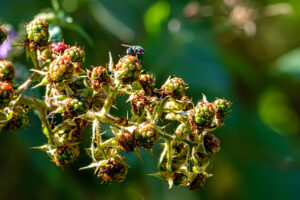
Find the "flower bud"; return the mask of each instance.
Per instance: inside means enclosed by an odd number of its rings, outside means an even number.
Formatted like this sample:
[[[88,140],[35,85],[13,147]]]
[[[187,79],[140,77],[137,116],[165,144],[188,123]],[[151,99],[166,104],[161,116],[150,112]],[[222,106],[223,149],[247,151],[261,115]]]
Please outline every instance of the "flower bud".
[[[14,91],[12,87],[9,83],[4,82],[0,82],[0,108],[2,108],[8,105],[10,102],[13,96],[14,92]]]
[[[164,95],[169,95],[175,98],[182,98],[185,94],[185,93],[188,88],[186,83],[180,78],[174,77],[176,78],[169,79],[166,81],[162,87],[162,91]]]
[[[124,163],[123,159],[121,156],[117,156],[117,157],[106,160],[98,169],[98,177],[102,178],[103,181],[113,182],[117,182],[119,183],[123,181],[126,178],[128,166]]]
[[[74,162],[77,158],[79,154],[78,146],[65,145],[63,146],[57,147],[57,149],[54,154],[54,160],[57,166],[61,166],[64,167],[69,165]]]
[[[151,124],[148,122],[144,122],[140,124],[139,124],[137,128],[135,130],[135,135],[138,146],[140,146],[144,148],[151,149],[154,144],[159,140],[159,136],[156,128],[155,125]]]
[[[30,46],[32,49],[38,47],[46,46],[48,43],[49,38],[49,34],[48,30],[49,28],[49,24],[44,20],[40,18],[37,18],[32,21],[26,26],[27,39],[29,40],[30,44]]]
[[[8,81],[8,82],[12,80],[14,77],[14,70],[15,70],[13,65],[12,62],[5,60],[0,60],[0,81]]]
[[[124,83],[126,82],[130,82],[134,81],[138,79],[141,72],[142,67],[139,61],[135,56],[128,55],[121,58],[115,68],[115,74],[118,79],[123,81]]]
[[[68,58],[63,56],[64,57],[60,57],[51,62],[50,65],[48,72],[48,78],[50,82],[54,82],[57,83],[65,80],[69,80],[72,78],[74,70],[72,64]]]
[[[0,46],[7,38],[7,30],[5,29],[3,25],[0,25]]]

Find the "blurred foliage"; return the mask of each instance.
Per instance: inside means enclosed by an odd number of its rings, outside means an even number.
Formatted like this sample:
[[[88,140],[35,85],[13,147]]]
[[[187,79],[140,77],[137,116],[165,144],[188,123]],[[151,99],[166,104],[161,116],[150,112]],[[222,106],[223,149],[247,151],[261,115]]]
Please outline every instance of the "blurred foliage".
[[[126,158],[131,166],[127,180],[120,184],[104,185],[89,171],[78,171],[79,166],[76,162],[73,167],[62,170],[51,163],[43,153],[29,148],[43,144],[45,140],[41,133],[40,121],[32,113],[29,128],[20,132],[2,132],[0,143],[0,199],[138,199],[295,199],[299,199],[300,175],[300,130],[299,126],[300,112],[300,84],[299,80],[300,64],[300,29],[299,25],[300,15],[300,0],[212,0],[187,1],[171,0],[159,1],[119,0],[63,0],[59,1],[17,0],[12,1],[0,0],[0,22],[11,24],[16,30],[23,30],[25,24],[40,12],[56,11],[59,15],[57,25],[62,26],[62,36],[67,43],[84,46],[87,53],[87,65],[105,65],[108,60],[108,51],[111,51],[116,61],[125,51],[121,43],[142,45],[146,51],[143,63],[143,67],[155,75],[159,87],[170,74],[183,78],[190,86],[188,93],[196,102],[202,93],[212,96],[225,97],[233,102],[233,111],[224,128],[216,132],[222,143],[221,151],[214,160],[211,171],[214,175],[202,190],[192,191],[178,187],[168,191],[168,184],[144,174],[154,172],[157,166],[154,158],[160,150],[159,144],[154,148],[153,155],[143,152],[145,160],[142,164],[135,155],[129,154]],[[21,81],[26,69],[21,63],[26,63],[25,54],[10,54],[20,73],[16,77]],[[126,107],[114,112],[126,117]],[[84,141],[90,140],[90,131],[86,131]],[[89,164],[83,155],[78,162]],[[83,141],[82,148],[86,147]]]

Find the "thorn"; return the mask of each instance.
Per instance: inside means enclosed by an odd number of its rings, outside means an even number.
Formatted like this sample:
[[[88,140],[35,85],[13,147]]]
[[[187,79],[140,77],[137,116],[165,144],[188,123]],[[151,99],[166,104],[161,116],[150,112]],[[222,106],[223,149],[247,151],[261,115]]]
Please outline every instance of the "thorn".
[[[30,71],[32,71],[42,75],[47,75],[47,72],[45,72],[38,70],[34,69],[30,69]]]

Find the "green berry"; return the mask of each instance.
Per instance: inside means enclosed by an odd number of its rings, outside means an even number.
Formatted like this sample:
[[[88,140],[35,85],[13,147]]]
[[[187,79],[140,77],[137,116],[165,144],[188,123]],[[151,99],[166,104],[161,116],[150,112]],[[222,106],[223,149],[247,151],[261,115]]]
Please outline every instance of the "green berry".
[[[180,78],[174,77],[176,78],[168,79],[162,87],[162,91],[164,95],[169,95],[174,97],[175,98],[182,98],[184,96],[187,89],[188,88],[186,83]]]
[[[7,31],[3,26],[2,24],[0,27],[0,46],[7,38]]]
[[[215,113],[214,108],[213,110],[213,106],[211,103],[204,101],[200,101],[194,109],[193,115],[193,119],[198,126],[203,127],[207,127],[212,123]]]
[[[107,69],[101,66],[97,67],[94,67],[92,71],[92,72],[89,73],[89,78],[94,88],[101,88],[101,87],[110,83],[110,75],[109,77]]]
[[[5,129],[10,130],[15,130],[25,128],[29,123],[29,119],[27,115],[27,111],[21,106],[17,106],[12,108],[13,112],[12,118],[9,121],[5,127]]]
[[[9,83],[5,82],[0,82],[0,108],[2,108],[8,105],[10,102],[13,96],[14,91],[12,87]]]
[[[154,144],[159,140],[159,136],[156,128],[155,125],[151,124],[148,122],[144,122],[140,124],[139,124],[135,130],[134,132],[138,146],[142,146],[140,147],[151,149]]]
[[[56,152],[54,154],[54,160],[57,166],[60,166],[64,167],[69,165],[74,162],[77,158],[79,154],[78,146],[65,145],[57,148]]]
[[[14,67],[12,63],[12,62],[5,60],[0,60],[0,81],[11,81],[14,77]]]
[[[63,56],[64,57],[60,57],[51,62],[50,65],[48,72],[48,78],[50,82],[60,82],[65,80],[69,80],[72,78],[74,70],[73,67],[73,65],[68,58]]]
[[[213,102],[214,108],[216,112],[216,115],[218,119],[222,120],[226,117],[228,117],[231,111],[231,106],[232,104],[228,101],[224,99],[218,99]]]
[[[64,54],[63,55],[67,57],[71,62],[78,62],[83,63],[85,60],[85,54],[84,49],[83,51],[80,47],[74,46],[71,47],[65,50]]]
[[[44,20],[40,18],[36,18],[27,25],[26,28],[27,37],[30,43],[31,43],[31,47],[33,48],[37,46],[42,47],[42,46],[46,46],[48,44],[49,36],[49,24]]]
[[[116,77],[124,82],[130,82],[134,81],[138,79],[140,75],[142,67],[137,57],[129,55],[125,55],[127,56],[122,57],[119,61],[115,68],[115,71]]]
[[[120,156],[116,156],[115,158],[111,158],[105,161],[104,165],[103,165],[98,168],[98,177],[102,178],[103,181],[112,182],[116,182],[120,183],[121,182],[126,178],[128,167],[123,161],[123,158]]]
[[[76,96],[71,98],[70,97],[67,101],[66,106],[66,114],[70,116],[71,117],[73,117],[85,114],[89,108],[89,107],[86,101],[80,96]]]

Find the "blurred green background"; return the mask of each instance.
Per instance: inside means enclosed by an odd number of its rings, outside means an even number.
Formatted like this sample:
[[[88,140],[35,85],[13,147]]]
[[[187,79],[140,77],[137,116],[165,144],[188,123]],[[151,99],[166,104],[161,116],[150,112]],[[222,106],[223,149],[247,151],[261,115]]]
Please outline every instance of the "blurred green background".
[[[143,151],[144,163],[140,162],[133,153],[125,157],[131,167],[126,180],[119,184],[106,185],[93,175],[92,170],[78,171],[79,167],[86,165],[90,162],[85,153],[70,167],[63,170],[52,163],[44,152],[33,150],[29,147],[42,145],[46,140],[42,134],[39,119],[32,113],[29,127],[25,130],[14,132],[1,132],[0,137],[0,199],[129,199],[133,200],[148,199],[283,199],[300,199],[300,119],[300,0],[208,0],[194,1],[172,0],[166,1],[140,0],[60,0],[60,9],[65,11],[64,18],[69,22],[73,19],[79,26],[64,26],[62,30],[65,42],[69,44],[83,46],[87,53],[86,66],[95,65],[105,65],[108,61],[108,51],[112,52],[115,61],[127,50],[119,44],[138,44],[144,47],[146,51],[143,62],[143,68],[156,76],[156,86],[160,87],[169,75],[175,75],[184,79],[190,86],[188,94],[196,103],[204,92],[211,102],[217,97],[224,97],[233,102],[232,114],[227,120],[225,126],[216,131],[215,135],[221,139],[221,150],[212,161],[210,172],[215,175],[208,180],[204,188],[194,191],[179,187],[169,190],[167,183],[146,174],[155,172],[160,149],[158,145],[154,148],[153,156]],[[17,30],[24,30],[24,25],[39,13],[53,8],[49,0],[0,0],[0,22],[11,24]],[[16,77],[23,81],[25,73],[21,63],[28,64],[23,53],[14,58],[15,65],[21,67]],[[87,130],[81,147],[87,147],[91,130]],[[125,116],[127,106],[119,108],[118,114]]]

